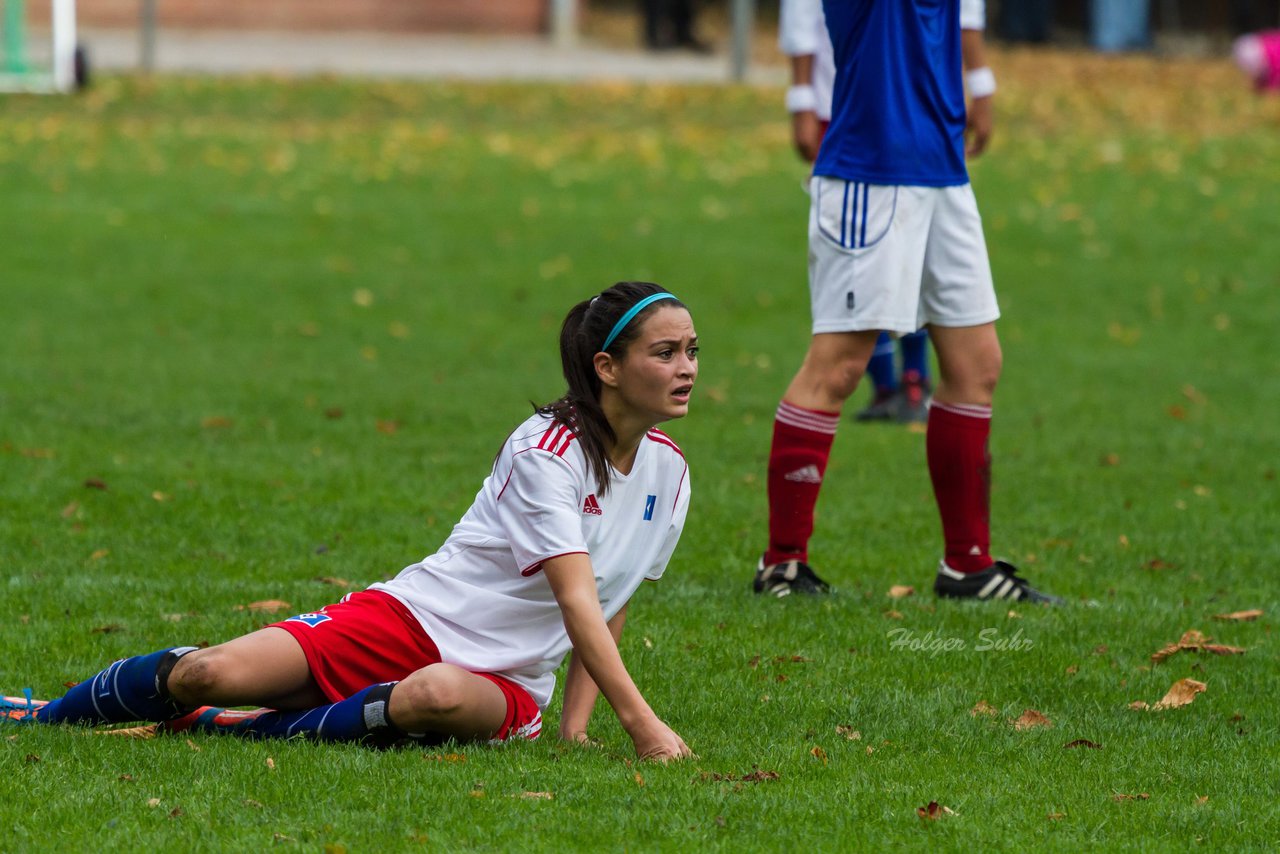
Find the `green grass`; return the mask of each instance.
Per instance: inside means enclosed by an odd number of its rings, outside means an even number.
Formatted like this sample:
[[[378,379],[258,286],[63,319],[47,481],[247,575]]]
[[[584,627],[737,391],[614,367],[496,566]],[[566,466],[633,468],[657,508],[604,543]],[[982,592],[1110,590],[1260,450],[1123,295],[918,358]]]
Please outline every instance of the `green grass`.
[[[311,611],[343,593],[322,577],[364,586],[433,551],[469,503],[508,428],[561,388],[553,339],[566,306],[620,278],[656,279],[688,301],[702,337],[702,374],[691,417],[670,427],[693,467],[694,511],[665,581],[644,588],[630,612],[623,656],[651,703],[700,756],[668,767],[631,764],[629,741],[602,702],[593,728],[599,751],[557,744],[554,706],[539,743],[421,752],[193,737],[133,742],[67,729],[7,729],[0,741],[0,848],[252,850],[277,842],[329,849],[830,850],[904,845],[945,849],[1266,848],[1277,835],[1277,542],[1275,317],[1280,313],[1280,217],[1266,170],[1280,160],[1277,110],[1223,88],[1217,124],[1177,77],[1162,89],[1136,87],[1120,105],[1079,100],[1067,79],[1004,83],[999,145],[973,169],[1002,300],[1006,362],[994,430],[994,543],[1038,584],[1073,600],[1061,610],[936,603],[928,593],[939,537],[918,432],[844,424],[823,493],[812,558],[840,593],[823,601],[759,601],[747,589],[765,527],[763,472],[773,408],[806,344],[802,172],[789,150],[777,92],[732,88],[542,87],[106,78],[80,99],[0,98],[0,687],[51,696],[112,658],[174,644],[226,640],[269,619],[235,606],[271,598]],[[1249,651],[1229,658],[1184,652],[1153,666],[1149,655],[1193,627]],[[1132,712],[1186,676],[1208,685],[1189,707]],[[933,652],[892,647],[897,629],[964,649]],[[1263,608],[1258,622],[1213,622],[1214,613]],[[1054,726],[1020,731],[1011,723],[1032,708]],[[956,813],[927,823],[915,811],[933,800]],[[983,637],[1026,640],[1021,649],[979,650]],[[915,585],[915,597],[888,599],[892,584]],[[1103,747],[1063,749],[1082,737]],[[996,716],[970,714],[985,699]]]

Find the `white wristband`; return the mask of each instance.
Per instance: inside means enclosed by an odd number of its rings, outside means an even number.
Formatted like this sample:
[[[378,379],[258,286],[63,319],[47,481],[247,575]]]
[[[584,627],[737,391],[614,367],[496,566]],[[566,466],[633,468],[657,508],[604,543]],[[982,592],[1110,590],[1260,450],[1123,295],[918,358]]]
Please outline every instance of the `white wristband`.
[[[789,113],[816,111],[817,105],[816,93],[812,85],[795,85],[787,88],[785,100],[786,108]]]
[[[995,76],[990,66],[969,70],[964,76],[966,87],[971,98],[981,98],[993,95],[997,90]]]

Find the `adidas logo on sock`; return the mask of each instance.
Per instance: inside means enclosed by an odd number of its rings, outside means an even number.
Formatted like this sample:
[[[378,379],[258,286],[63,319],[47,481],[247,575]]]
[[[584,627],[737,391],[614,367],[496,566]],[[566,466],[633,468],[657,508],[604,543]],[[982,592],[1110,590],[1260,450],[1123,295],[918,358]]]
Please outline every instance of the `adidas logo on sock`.
[[[788,473],[784,477],[785,480],[794,482],[818,484],[822,482],[822,475],[817,466],[812,464],[806,466]]]

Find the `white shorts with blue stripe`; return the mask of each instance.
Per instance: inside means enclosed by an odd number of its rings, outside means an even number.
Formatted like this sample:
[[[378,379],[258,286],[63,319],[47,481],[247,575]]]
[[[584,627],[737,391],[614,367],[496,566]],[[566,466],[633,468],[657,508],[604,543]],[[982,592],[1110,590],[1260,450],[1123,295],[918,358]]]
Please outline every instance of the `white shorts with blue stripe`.
[[[947,327],[975,326],[996,320],[999,313],[981,221],[971,185],[946,187],[884,186],[815,175],[810,182],[809,269],[814,333],[874,330],[908,333],[929,324]]]

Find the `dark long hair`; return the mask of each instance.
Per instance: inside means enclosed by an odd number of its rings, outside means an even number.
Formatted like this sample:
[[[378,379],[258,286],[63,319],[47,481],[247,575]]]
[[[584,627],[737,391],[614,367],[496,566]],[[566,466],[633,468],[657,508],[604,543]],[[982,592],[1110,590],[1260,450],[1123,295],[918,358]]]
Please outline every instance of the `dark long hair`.
[[[620,358],[634,340],[645,318],[660,307],[685,307],[678,299],[663,299],[646,307],[620,330],[604,351],[603,344],[623,315],[644,298],[666,291],[661,286],[646,282],[618,282],[593,298],[578,303],[568,313],[561,328],[560,347],[563,373],[569,388],[562,397],[536,408],[537,413],[549,416],[573,430],[581,445],[596,482],[597,494],[602,496],[608,493],[611,467],[606,451],[617,439],[601,406],[601,383],[594,366],[594,354],[603,351]]]

